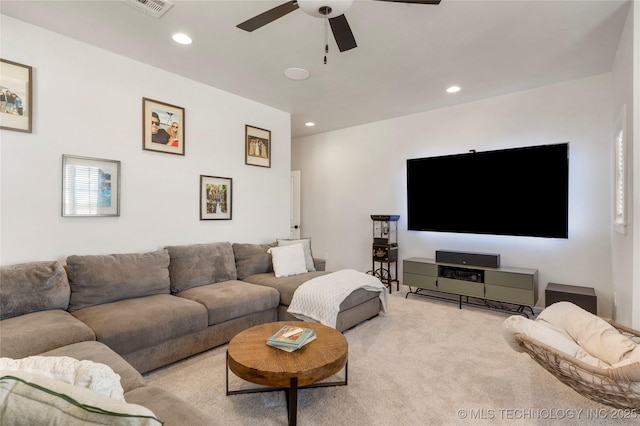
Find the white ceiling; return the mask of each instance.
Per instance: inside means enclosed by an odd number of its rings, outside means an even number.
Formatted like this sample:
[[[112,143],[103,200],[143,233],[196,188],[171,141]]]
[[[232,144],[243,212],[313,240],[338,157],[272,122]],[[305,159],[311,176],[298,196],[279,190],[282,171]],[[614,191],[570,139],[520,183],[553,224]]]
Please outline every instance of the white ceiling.
[[[443,0],[438,6],[363,0],[357,0],[345,14],[358,44],[357,48],[340,53],[330,33],[328,63],[324,64],[324,21],[297,10],[251,33],[238,29],[236,25],[287,0],[187,1],[173,0],[174,6],[158,20],[119,1],[19,1],[1,0],[1,13],[279,109],[292,114],[292,137],[314,134],[472,101],[603,73],[609,72],[629,8],[630,1],[604,0],[463,1]],[[301,67],[310,71],[310,78],[302,82],[285,79],[282,72],[288,67]],[[171,42],[170,35],[179,31],[188,33],[195,41],[189,47]],[[448,95],[444,89],[453,84],[461,85],[462,92]],[[304,127],[306,121],[317,122],[314,128]]]

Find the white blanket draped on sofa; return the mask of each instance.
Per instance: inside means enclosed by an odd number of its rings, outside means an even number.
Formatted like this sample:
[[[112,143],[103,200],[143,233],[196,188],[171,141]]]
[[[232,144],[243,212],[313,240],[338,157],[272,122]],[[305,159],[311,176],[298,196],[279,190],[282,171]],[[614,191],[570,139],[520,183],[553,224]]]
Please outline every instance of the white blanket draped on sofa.
[[[387,295],[385,286],[376,277],[351,269],[346,269],[311,279],[298,287],[294,293],[289,307],[288,312],[297,318],[302,320],[318,322],[324,325],[335,328],[341,303],[354,291],[361,288],[371,291],[378,291],[382,307],[382,312],[386,312]]]

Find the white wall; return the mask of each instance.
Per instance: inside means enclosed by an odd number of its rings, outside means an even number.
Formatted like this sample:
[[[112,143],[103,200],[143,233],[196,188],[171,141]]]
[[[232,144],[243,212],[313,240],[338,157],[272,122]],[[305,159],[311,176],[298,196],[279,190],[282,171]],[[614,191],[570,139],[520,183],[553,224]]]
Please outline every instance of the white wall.
[[[514,94],[298,139],[292,141],[292,168],[302,172],[302,235],[312,237],[314,255],[326,256],[328,269],[351,267],[364,271],[371,269],[372,214],[400,214],[399,231],[399,257],[404,258],[416,256],[433,258],[437,249],[445,249],[501,253],[501,265],[539,269],[539,305],[543,306],[544,289],[549,282],[595,287],[601,316],[610,317],[612,312],[610,237],[611,219],[611,75],[598,76]],[[570,186],[569,239],[552,239],[406,231],[406,159],[460,153],[473,149],[479,151],[565,142],[570,142]],[[433,200],[433,209],[441,202],[459,202],[462,209],[466,208],[463,200]],[[496,191],[510,190],[508,182],[496,182]],[[540,164],[540,173],[544,173],[544,165]]]
[[[636,147],[640,145],[637,141],[640,136],[640,114],[637,113],[640,111],[640,7],[638,7],[638,2],[633,2],[631,6],[631,13],[633,13],[633,70],[634,68],[633,99],[634,111],[632,129],[635,136],[633,143]],[[633,310],[633,318],[632,327],[636,329],[640,329],[640,263],[636,254],[633,266],[633,298],[632,302]],[[640,148],[635,148],[633,155],[633,169],[639,171],[633,174],[634,187],[633,192],[633,221],[636,223],[640,222],[640,188]],[[640,253],[640,227],[635,225],[633,234],[634,244],[634,253]]]
[[[169,245],[222,241],[241,242],[265,242],[289,236],[290,114],[90,46],[8,17],[1,15],[2,58],[33,66],[34,120],[32,134],[1,130],[0,168],[1,260],[3,265],[36,260],[63,260],[70,254],[99,254],[150,251]],[[61,218],[61,159],[64,154],[120,160],[122,164],[121,216],[108,218]],[[184,107],[186,123],[185,157],[142,150],[142,97]],[[231,177],[233,182],[232,220],[199,221],[199,187],[200,175]],[[244,124],[272,130],[272,168],[244,165]]]

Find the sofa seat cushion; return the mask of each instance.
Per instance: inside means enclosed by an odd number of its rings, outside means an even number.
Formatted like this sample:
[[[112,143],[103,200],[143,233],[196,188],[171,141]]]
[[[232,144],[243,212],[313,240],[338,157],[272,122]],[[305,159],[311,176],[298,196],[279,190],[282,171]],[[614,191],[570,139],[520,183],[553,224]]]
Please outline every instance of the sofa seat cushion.
[[[125,398],[129,403],[141,405],[150,409],[155,415],[159,419],[164,422],[164,426],[212,426],[225,424],[223,420],[218,421],[204,413],[186,401],[166,390],[152,386],[145,386],[126,393]]]
[[[119,401],[90,390],[52,379],[44,376],[24,372],[1,370],[0,375],[0,407],[2,407],[2,423],[9,425],[63,425],[67,426],[108,425],[116,426],[121,425],[162,425],[151,410],[142,406]]]
[[[41,356],[67,356],[79,360],[88,360],[107,365],[112,368],[113,371],[120,376],[120,382],[125,393],[129,391],[145,385],[146,381],[138,371],[114,351],[102,343],[95,341],[89,341],[66,345],[56,349],[42,353]]]
[[[275,289],[234,280],[192,288],[175,295],[199,303],[206,307],[208,314],[208,324],[213,325],[254,313],[277,308],[279,301],[279,293]]]
[[[169,253],[170,259],[169,269],[170,273],[171,292],[175,294],[194,287],[237,279],[234,253],[230,242],[216,242],[218,243],[198,244],[166,247]]]
[[[71,289],[69,311],[73,312],[86,307],[132,298],[170,293],[169,268],[169,256],[165,249],[153,252],[145,253],[102,255],[70,256],[67,259],[67,272]]]
[[[280,304],[288,306],[290,305],[294,292],[300,285],[309,280],[316,277],[328,274],[330,272],[322,271],[316,271],[303,274],[291,276],[276,278],[274,272],[251,275],[245,278],[244,281],[251,283],[275,288],[280,294]]]
[[[161,294],[152,296],[122,300],[115,302],[85,308],[73,313],[75,317],[84,322],[94,331],[97,340],[104,343],[117,353],[123,355],[199,331],[207,328],[207,310],[201,304],[170,295]]]
[[[65,311],[57,309],[30,313],[0,321],[0,356],[17,359],[39,354],[69,344],[86,341],[92,341],[96,339],[94,332],[84,323]]]
[[[70,296],[70,289],[65,269],[56,261],[33,262],[7,266],[0,268],[0,320],[38,311],[57,309],[67,310]]]

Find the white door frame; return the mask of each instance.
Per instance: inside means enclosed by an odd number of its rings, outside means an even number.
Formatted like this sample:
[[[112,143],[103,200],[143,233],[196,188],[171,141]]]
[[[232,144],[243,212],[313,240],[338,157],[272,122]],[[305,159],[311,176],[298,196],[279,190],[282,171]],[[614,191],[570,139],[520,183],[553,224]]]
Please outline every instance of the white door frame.
[[[300,227],[300,176],[301,174],[299,170],[297,171],[291,171],[290,186],[290,239],[299,239],[301,234]]]

